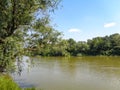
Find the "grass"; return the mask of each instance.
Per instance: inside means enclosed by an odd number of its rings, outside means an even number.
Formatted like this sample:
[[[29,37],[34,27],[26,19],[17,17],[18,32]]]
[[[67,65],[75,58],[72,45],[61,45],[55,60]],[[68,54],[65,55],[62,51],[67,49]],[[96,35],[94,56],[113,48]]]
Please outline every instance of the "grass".
[[[26,88],[24,89],[19,87],[12,79],[13,78],[9,78],[11,77],[7,75],[0,75],[0,90],[37,90],[34,88]]]

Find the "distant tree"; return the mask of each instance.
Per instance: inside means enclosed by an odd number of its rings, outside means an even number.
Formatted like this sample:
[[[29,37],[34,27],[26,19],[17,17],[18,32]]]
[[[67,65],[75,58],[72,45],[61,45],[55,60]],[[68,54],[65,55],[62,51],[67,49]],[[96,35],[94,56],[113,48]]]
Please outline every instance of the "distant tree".
[[[81,41],[77,42],[77,48],[76,46],[77,50],[77,54],[80,55],[81,54],[82,55],[86,55],[89,49],[89,45],[85,42],[84,41]]]
[[[112,55],[120,55],[120,34],[116,33],[111,35],[110,36],[111,47]]]
[[[69,54],[75,56],[76,54],[76,41],[73,39],[71,38],[67,40],[68,44],[67,52],[71,53]]]
[[[92,55],[102,55],[104,52],[104,42],[103,37],[97,37],[95,38],[91,39],[93,40],[88,40],[88,44],[90,48],[89,49],[89,54]]]
[[[54,47],[54,44],[51,51],[51,55],[54,56],[70,56],[70,53],[66,51],[68,50],[66,50],[68,47],[68,42],[67,41],[63,39],[59,39],[59,41]]]

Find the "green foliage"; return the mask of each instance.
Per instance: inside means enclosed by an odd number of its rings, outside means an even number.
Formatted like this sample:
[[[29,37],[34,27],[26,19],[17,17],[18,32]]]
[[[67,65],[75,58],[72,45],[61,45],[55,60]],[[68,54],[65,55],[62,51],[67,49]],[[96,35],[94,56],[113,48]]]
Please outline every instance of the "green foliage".
[[[57,6],[59,2],[58,0],[0,0],[0,71],[3,71],[7,69],[13,62],[16,58],[20,60],[21,56],[23,55],[25,50],[23,49],[27,47],[28,43],[33,35],[29,33],[30,31],[34,32],[38,32],[36,30],[39,30],[36,28],[41,28],[39,29],[41,33],[42,34],[43,34],[52,30],[47,29],[46,24],[46,23],[50,22],[48,21],[50,20],[45,18],[49,16],[49,12],[54,11],[54,10]],[[35,43],[31,43],[32,46]],[[34,36],[37,36],[35,33]],[[30,36],[29,37],[29,38],[26,37]],[[45,29],[47,30],[42,30]],[[33,38],[31,41],[32,42]],[[35,25],[35,29],[34,28]]]
[[[65,39],[60,39],[57,37],[56,36],[56,40],[58,39],[59,41],[53,44],[47,43],[46,44],[44,43],[41,44],[44,46],[46,47],[44,49],[43,47],[39,50],[37,51],[41,52],[40,50],[42,50],[44,54],[40,54],[43,56],[77,56],[92,55],[94,56],[99,55],[108,55],[106,56],[115,55],[120,55],[120,34],[113,34],[113,35],[102,37],[97,37],[87,41],[87,42],[82,41],[76,42],[76,41],[72,39],[64,40]],[[44,41],[43,39],[42,41]]]
[[[8,77],[4,76],[1,76],[0,79],[0,90],[21,90],[19,86],[15,83],[14,82],[13,80]]]
[[[78,42],[77,43],[77,56],[86,55],[87,54],[89,49],[89,46],[86,42],[80,41]]]
[[[93,38],[93,39],[88,41],[88,45],[90,46],[89,51],[89,55],[109,55],[107,56],[114,55],[120,55],[119,53],[120,51],[119,47],[120,45],[120,34],[113,34],[113,35],[102,37]]]
[[[120,55],[120,35],[116,33],[112,35],[103,37],[97,37],[87,41],[87,42],[80,41],[78,42],[72,39],[65,40],[61,38],[62,34],[56,30],[50,25],[50,21],[49,12],[54,11],[54,10],[57,6],[60,0],[0,0],[0,16],[1,14],[0,21],[0,71],[8,70],[10,66],[13,66],[13,64],[16,59],[20,60],[22,56],[29,53],[33,55],[50,56],[74,56],[93,55]]]
[[[75,57],[76,53],[76,41],[71,38],[67,40],[68,44],[67,51],[68,53],[69,51],[70,55],[74,55]]]
[[[8,70],[11,65],[12,67],[16,57],[17,55],[18,59],[21,55],[21,54],[25,53],[23,51],[23,44],[19,41],[21,40],[15,40],[18,38],[12,37],[7,37],[4,42],[4,43],[0,45],[0,69],[4,68]]]
[[[9,76],[3,75],[5,76],[1,75],[0,76],[0,90],[37,90],[34,88],[24,88],[26,89],[20,88]]]
[[[56,30],[53,30],[55,29],[51,26],[50,25],[47,19],[48,18],[43,18],[45,19],[39,20],[35,23],[33,30],[35,31],[32,33],[31,33],[30,37],[27,38],[31,40],[28,40],[28,44],[27,48],[33,52],[34,51],[33,55],[34,53],[34,55],[38,54],[44,56],[49,56],[52,49],[53,49],[53,44],[54,46],[57,45],[58,42],[60,38],[61,34],[61,33]]]

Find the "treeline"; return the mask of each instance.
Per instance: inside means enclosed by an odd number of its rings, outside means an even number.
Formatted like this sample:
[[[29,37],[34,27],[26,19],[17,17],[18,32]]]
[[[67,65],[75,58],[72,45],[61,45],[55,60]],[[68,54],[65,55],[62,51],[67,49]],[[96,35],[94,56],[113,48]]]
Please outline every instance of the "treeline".
[[[36,46],[32,46],[32,48],[29,47],[29,53],[31,50],[32,55],[50,56],[84,56],[88,55],[93,56],[102,55],[109,56],[120,55],[120,34],[116,33],[109,36],[101,37],[96,37],[92,39],[87,40],[86,42],[84,41],[79,41],[77,42],[73,39],[72,38],[67,40],[63,39],[60,38],[60,33],[57,31],[51,31],[51,35],[49,35],[50,33],[46,35],[42,34],[41,35],[41,39],[40,37],[36,39],[35,39],[31,42],[37,42],[37,44],[33,44]]]

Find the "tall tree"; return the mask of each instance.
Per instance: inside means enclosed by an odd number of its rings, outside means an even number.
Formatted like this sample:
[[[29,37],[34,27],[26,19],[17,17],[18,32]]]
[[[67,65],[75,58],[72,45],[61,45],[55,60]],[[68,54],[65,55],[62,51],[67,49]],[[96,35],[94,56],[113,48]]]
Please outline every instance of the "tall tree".
[[[49,12],[54,10],[59,2],[58,0],[0,0],[0,71],[2,71],[8,67],[14,59],[16,55],[17,57],[20,56],[23,52],[23,44],[25,37],[24,35],[28,35],[27,34],[33,25],[36,21],[37,19],[45,17]]]

